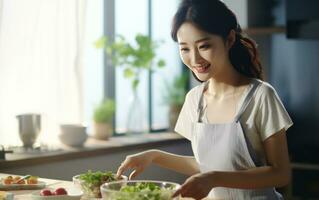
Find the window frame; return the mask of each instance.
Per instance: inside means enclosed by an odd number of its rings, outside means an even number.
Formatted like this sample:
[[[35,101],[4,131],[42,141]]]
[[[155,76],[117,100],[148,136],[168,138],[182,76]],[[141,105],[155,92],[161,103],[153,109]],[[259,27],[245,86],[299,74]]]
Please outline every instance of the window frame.
[[[116,89],[116,81],[115,79],[116,75],[116,71],[114,67],[111,62],[107,59],[107,55],[103,53],[103,72],[104,70],[103,79],[103,98],[111,98],[116,100],[115,87]],[[115,31],[115,0],[105,0],[103,8],[104,26],[103,30],[104,34],[109,38],[111,42],[114,41]],[[153,84],[153,74],[150,70],[148,73],[148,83],[149,87],[147,92],[149,109],[148,107],[148,116],[147,121],[149,129],[146,131],[149,133],[156,133],[168,131],[169,127],[161,129],[155,129],[152,127],[153,121],[153,98],[152,94]],[[148,14],[148,26],[147,33],[151,39],[152,37],[152,30],[153,26],[152,19],[153,15],[152,8],[152,0],[148,0],[147,12]],[[113,118],[113,136],[117,136],[126,135],[126,132],[116,132],[116,111]],[[182,72],[188,71],[183,65],[181,61],[180,65],[182,68]],[[189,88],[189,82],[185,87]]]

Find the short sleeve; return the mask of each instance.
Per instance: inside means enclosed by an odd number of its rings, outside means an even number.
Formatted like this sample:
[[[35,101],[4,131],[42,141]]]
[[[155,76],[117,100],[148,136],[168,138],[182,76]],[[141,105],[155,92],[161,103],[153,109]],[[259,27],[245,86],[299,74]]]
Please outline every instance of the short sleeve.
[[[192,102],[191,93],[189,92],[186,96],[184,103],[181,110],[177,121],[175,127],[175,131],[184,137],[189,140],[191,140],[192,118],[193,112],[195,112],[197,111],[193,109]]]
[[[289,115],[279,97],[277,93],[273,87],[267,84],[263,84],[261,87],[262,93],[260,99],[260,106],[257,113],[256,120],[256,126],[260,134],[263,141],[269,137],[283,129],[287,130],[293,123]]]

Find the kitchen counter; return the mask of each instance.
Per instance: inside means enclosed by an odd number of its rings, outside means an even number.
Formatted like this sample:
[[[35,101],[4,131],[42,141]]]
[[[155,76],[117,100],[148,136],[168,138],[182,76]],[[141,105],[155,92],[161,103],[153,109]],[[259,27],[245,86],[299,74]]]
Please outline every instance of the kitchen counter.
[[[21,166],[29,166],[69,160],[94,156],[113,154],[117,152],[126,151],[142,148],[156,148],[164,145],[168,145],[174,143],[178,144],[187,142],[187,140],[177,134],[173,133],[154,133],[150,134],[146,134],[135,136],[127,136],[111,137],[110,139],[105,141],[101,140],[97,140],[93,138],[88,139],[83,147],[74,148],[61,145],[61,148],[53,151],[35,152],[18,153],[6,154],[6,160],[0,160],[0,169],[15,168]]]
[[[62,187],[67,188],[74,187],[73,183],[70,181],[65,181],[53,179],[40,178],[39,180],[45,182],[47,186],[47,187],[54,188]],[[15,191],[7,191],[14,194],[14,200],[32,200],[31,197],[31,193],[32,193],[39,190],[19,190]],[[5,177],[13,174],[6,174],[0,173],[0,178],[3,177]],[[180,200],[192,200],[192,198],[180,198]],[[81,200],[86,200],[86,198],[82,198]],[[207,200],[214,200],[212,199],[204,199]],[[13,176],[15,176],[14,174]]]
[[[96,140],[90,137],[83,147],[73,148],[65,146],[61,146],[61,150],[57,151],[32,152],[8,154],[6,156],[7,160],[0,160],[0,172],[8,174],[29,174],[52,179],[71,181],[72,176],[92,170],[93,171],[117,171],[119,166],[126,156],[150,149],[157,149],[173,153],[184,155],[192,155],[192,149],[189,141],[174,133],[153,133],[136,136],[123,136],[113,137],[106,141]],[[169,181],[180,183],[184,182],[187,176],[167,169],[161,168],[153,164],[141,174],[139,178]],[[128,170],[126,173],[129,174]]]

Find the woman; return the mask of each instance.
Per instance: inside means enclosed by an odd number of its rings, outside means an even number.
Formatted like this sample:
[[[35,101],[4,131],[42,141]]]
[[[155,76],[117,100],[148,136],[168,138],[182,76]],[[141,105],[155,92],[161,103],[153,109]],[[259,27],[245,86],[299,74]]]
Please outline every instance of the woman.
[[[174,195],[201,199],[207,196],[214,198],[229,199],[282,199],[281,195],[275,191],[274,187],[281,187],[287,185],[290,180],[290,167],[285,132],[293,124],[273,87],[262,81],[262,71],[255,44],[252,40],[243,36],[241,29],[233,12],[222,2],[218,0],[184,0],[180,5],[173,21],[172,32],[173,39],[178,42],[182,61],[202,84],[192,89],[187,95],[174,131],[182,135],[191,141],[194,157],[176,155],[157,150],[151,150],[128,156],[118,169],[118,176],[130,168],[134,170],[129,177],[133,178],[140,173],[152,163],[190,176]]]

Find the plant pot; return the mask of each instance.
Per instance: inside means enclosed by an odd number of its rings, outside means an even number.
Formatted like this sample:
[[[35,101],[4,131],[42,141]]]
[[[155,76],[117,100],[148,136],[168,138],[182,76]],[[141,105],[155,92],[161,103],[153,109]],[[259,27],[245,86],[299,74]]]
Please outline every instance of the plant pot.
[[[100,123],[94,122],[93,130],[93,134],[94,138],[101,140],[106,140],[110,137],[112,136],[113,132],[113,127],[111,123]]]
[[[169,131],[174,131],[175,126],[180,112],[182,108],[182,105],[170,105],[169,112]]]

